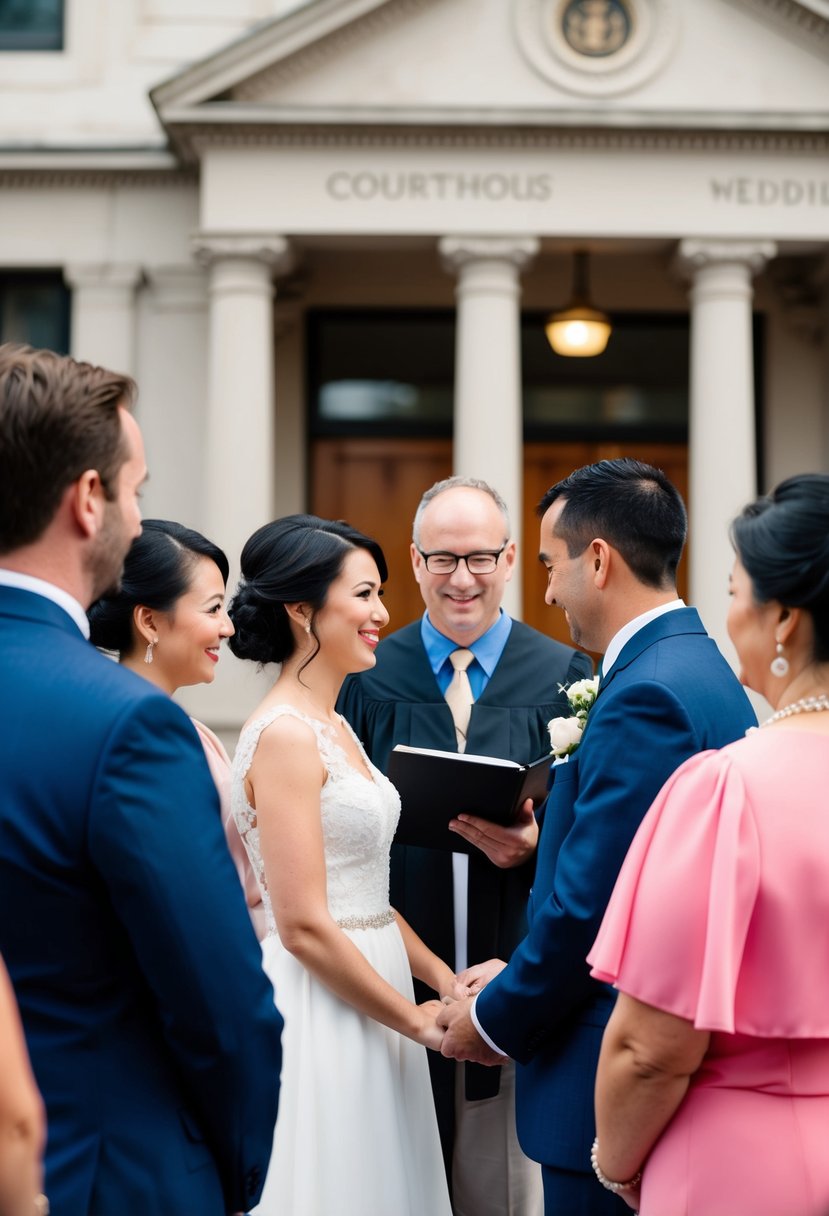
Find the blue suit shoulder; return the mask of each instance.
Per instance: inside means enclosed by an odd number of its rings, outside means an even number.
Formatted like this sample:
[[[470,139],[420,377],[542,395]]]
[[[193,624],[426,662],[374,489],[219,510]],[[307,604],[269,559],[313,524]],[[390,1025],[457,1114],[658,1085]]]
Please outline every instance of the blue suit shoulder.
[[[614,700],[619,695],[650,698],[656,691],[682,706],[681,715],[693,728],[698,737],[698,750],[712,746],[722,746],[756,722],[756,717],[743,688],[714,641],[707,633],[695,609],[687,608],[662,615],[639,632],[623,650],[603,688],[603,704]]]
[[[198,737],[187,714],[164,692],[151,682],[98,651],[91,643],[86,642],[83,657],[79,658],[76,670],[77,680],[88,688],[90,697],[81,699],[76,712],[91,719],[108,720],[111,724],[124,719],[135,718],[164,720],[167,724],[177,722],[198,741]]]

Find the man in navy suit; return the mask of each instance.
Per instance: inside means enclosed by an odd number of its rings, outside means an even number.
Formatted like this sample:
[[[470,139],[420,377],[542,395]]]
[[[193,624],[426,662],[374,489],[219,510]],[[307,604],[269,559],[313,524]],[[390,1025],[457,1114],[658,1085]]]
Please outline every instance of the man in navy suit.
[[[615,999],[612,989],[591,979],[585,962],[626,852],[640,821],[664,782],[689,755],[733,741],[756,721],[747,698],[695,612],[676,597],[675,576],[687,529],[682,498],[660,470],[627,458],[584,467],[550,489],[541,501],[540,557],[550,576],[545,600],[564,609],[574,643],[603,653],[600,690],[576,751],[553,769],[553,784],[545,808],[528,911],[529,931],[507,965],[493,960],[462,975],[479,993],[447,1007],[438,1020],[447,1027],[444,1053],[491,1063],[498,1051],[517,1061],[517,1129],[523,1150],[541,1163],[547,1216],[597,1216],[629,1210],[615,1194],[601,1189],[590,1171],[590,1150],[594,1135],[593,1086],[602,1033]],[[464,831],[474,843],[475,823]]]
[[[46,1189],[56,1216],[224,1216],[253,1206],[264,1184],[277,1109],[282,1027],[221,828],[217,799],[200,744],[187,716],[165,694],[101,655],[89,644],[85,608],[118,583],[125,553],[140,529],[138,495],[146,474],[140,430],[129,412],[135,386],[130,379],[45,351],[0,346],[0,948],[16,989],[33,1066],[47,1109]]]

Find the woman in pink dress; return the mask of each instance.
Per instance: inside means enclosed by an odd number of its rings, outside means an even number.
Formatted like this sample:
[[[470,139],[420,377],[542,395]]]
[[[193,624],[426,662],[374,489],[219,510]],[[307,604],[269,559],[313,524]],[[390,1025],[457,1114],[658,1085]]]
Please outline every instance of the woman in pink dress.
[[[760,729],[718,752],[705,752],[684,764],[663,788],[632,844],[589,959],[594,977],[616,984],[620,994],[604,1037],[596,1085],[597,1137],[592,1160],[599,1179],[645,1216],[826,1216],[829,1207],[829,730],[829,475],[795,476],[744,510],[731,529],[737,556],[731,576],[728,628],[740,661],[742,682],[763,695],[776,710]]]
[[[173,521],[152,519],[143,521],[142,533],[133,543],[126,558],[120,588],[96,602],[89,611],[91,641],[102,650],[118,653],[120,663],[147,679],[171,696],[180,688],[214,681],[222,641],[235,633],[225,608],[225,591],[230,566],[223,551],[199,533]],[[204,723],[191,719],[202,743],[205,756],[219,794],[222,818],[228,845],[245,892],[251,918],[260,939],[264,934],[264,913],[258,886],[231,814],[230,801],[230,759],[220,739]]]

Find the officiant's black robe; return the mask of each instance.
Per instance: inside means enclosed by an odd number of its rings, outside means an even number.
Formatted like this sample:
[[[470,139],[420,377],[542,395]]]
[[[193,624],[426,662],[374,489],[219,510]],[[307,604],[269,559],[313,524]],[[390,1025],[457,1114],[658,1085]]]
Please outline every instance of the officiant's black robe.
[[[467,739],[467,751],[527,763],[550,751],[547,723],[553,717],[571,712],[560,687],[592,675],[590,658],[514,620],[504,651],[480,698],[473,704]],[[396,743],[456,751],[456,738],[452,716],[431,669],[421,638],[419,620],[386,638],[378,647],[376,667],[347,679],[338,707],[351,724],[376,767],[386,772],[391,751]],[[468,964],[498,957],[507,960],[526,932],[526,904],[534,869],[533,860],[513,869],[500,870],[475,848],[470,851],[468,918]],[[452,854],[448,851],[393,845],[391,869],[391,902],[432,950],[454,967],[455,950],[453,900]],[[430,1051],[429,1058],[444,1152],[450,1161],[454,1119],[454,1062]],[[467,1098],[492,1097],[498,1090],[501,1069],[469,1065],[466,1076]],[[435,995],[418,983],[417,1000]]]

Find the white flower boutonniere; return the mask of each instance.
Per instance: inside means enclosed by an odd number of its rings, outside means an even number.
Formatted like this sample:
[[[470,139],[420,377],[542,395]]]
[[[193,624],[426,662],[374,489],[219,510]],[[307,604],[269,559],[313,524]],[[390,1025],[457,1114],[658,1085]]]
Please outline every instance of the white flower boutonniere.
[[[573,753],[579,745],[588,716],[598,694],[599,682],[597,678],[579,680],[568,687],[559,686],[559,690],[565,693],[572,710],[571,716],[553,718],[548,724],[552,753],[556,760],[564,759]]]

